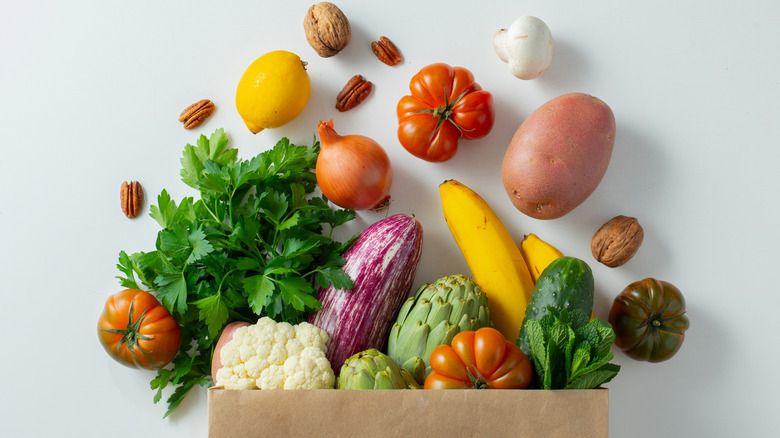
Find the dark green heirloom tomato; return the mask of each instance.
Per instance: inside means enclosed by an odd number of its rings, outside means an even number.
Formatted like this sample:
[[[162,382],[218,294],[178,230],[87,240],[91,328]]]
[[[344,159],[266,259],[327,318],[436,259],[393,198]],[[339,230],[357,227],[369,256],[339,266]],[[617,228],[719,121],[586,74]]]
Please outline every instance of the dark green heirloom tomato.
[[[689,320],[685,315],[686,307],[684,297],[678,288],[667,282],[649,278],[629,284],[615,299],[609,314],[608,319],[616,334],[615,345],[631,358],[651,362],[661,362],[669,359],[677,353],[683,343],[685,332],[689,327]]]

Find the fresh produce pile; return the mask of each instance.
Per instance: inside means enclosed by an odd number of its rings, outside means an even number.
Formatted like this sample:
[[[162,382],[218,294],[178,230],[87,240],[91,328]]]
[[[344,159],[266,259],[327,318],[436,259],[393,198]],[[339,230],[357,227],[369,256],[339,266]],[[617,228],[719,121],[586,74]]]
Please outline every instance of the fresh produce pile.
[[[363,135],[339,135],[330,120],[320,122],[312,146],[300,146],[283,137],[274,147],[250,159],[240,159],[221,128],[184,147],[181,162],[181,180],[200,194],[176,201],[163,189],[148,214],[160,225],[153,252],[118,253],[121,291],[109,297],[98,323],[98,337],[109,355],[126,366],[158,370],[151,383],[155,404],[171,386],[167,417],[194,386],[218,385],[228,389],[422,389],[480,388],[503,389],[588,389],[609,382],[618,374],[612,344],[632,358],[654,362],[670,359],[680,348],[688,325],[683,294],[670,283],[650,278],[630,284],[615,300],[607,321],[593,315],[594,276],[587,262],[567,255],[533,233],[518,244],[482,196],[454,179],[439,184],[439,196],[446,223],[470,270],[414,285],[423,245],[423,227],[414,215],[401,213],[379,219],[345,242],[334,240],[333,230],[355,218],[357,210],[384,210],[391,203],[392,164],[382,145]],[[549,221],[563,216],[584,202],[601,182],[609,164],[616,133],[615,119],[608,104],[585,93],[568,93],[549,100],[523,122],[508,145],[501,170],[508,199],[523,215]],[[455,156],[460,141],[488,136],[494,123],[493,98],[466,68],[433,62],[410,79],[410,93],[397,102],[398,142],[414,157],[439,165]],[[282,126],[296,118],[306,106],[312,88],[303,62],[293,52],[273,51],[252,62],[238,82],[235,107],[251,133]],[[544,73],[553,58],[551,30],[537,17],[522,17],[493,37],[497,54],[519,79],[530,80]],[[637,252],[645,235],[636,219],[619,215],[595,232],[592,244],[594,259],[612,268],[623,265]],[[349,21],[340,9],[329,2],[311,7],[303,23],[308,41],[322,58],[336,56],[351,40]],[[335,110],[350,111],[370,93],[372,84],[357,74],[336,97]],[[188,107],[179,118],[186,129],[195,129],[216,110],[206,98]],[[144,193],[136,181],[122,184],[121,205],[129,219],[138,216]],[[371,46],[379,60],[390,66],[403,62],[397,47],[384,35]]]

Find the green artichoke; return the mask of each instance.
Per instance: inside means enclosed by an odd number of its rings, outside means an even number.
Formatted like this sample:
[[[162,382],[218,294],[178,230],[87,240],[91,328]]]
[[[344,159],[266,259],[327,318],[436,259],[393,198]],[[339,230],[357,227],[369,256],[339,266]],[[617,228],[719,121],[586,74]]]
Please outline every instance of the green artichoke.
[[[420,387],[410,373],[401,367],[392,359],[388,356],[375,349],[369,349],[358,353],[348,358],[343,365],[340,372],[337,384],[337,389],[419,389]]]
[[[423,384],[426,377],[431,371],[429,360],[431,353],[437,346],[450,343],[454,336],[461,331],[473,331],[490,325],[490,316],[487,296],[471,278],[463,275],[453,275],[436,280],[433,284],[423,284],[413,297],[409,298],[400,309],[398,317],[391,330],[388,341],[388,355],[404,368],[409,371],[418,383]]]

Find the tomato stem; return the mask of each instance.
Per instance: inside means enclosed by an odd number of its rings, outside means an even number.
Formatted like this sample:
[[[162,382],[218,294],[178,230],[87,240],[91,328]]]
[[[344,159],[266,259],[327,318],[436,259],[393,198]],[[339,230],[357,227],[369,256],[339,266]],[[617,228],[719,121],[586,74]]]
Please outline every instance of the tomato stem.
[[[664,331],[676,334],[682,334],[682,332],[676,328],[670,327],[666,324],[668,322],[678,318],[685,314],[685,312],[678,315],[674,315],[666,317],[664,315],[671,303],[672,299],[669,299],[663,307],[657,312],[654,311],[650,317],[639,325],[639,327],[648,327],[648,330],[644,334],[640,343],[642,343],[648,336],[652,336],[655,340],[655,341],[660,343],[660,331]]]
[[[433,117],[437,118],[437,123],[435,128],[431,134],[430,139],[434,138],[436,134],[440,129],[444,122],[449,121],[459,131],[461,138],[464,131],[468,132],[474,129],[467,130],[452,120],[453,108],[464,96],[470,92],[468,89],[455,98],[452,102],[449,102],[449,92],[445,86],[444,92],[445,104],[436,108],[420,110],[412,112],[411,114],[417,114],[428,113]]]
[[[154,339],[154,336],[141,335],[139,332],[142,321],[146,315],[148,308],[144,310],[137,320],[133,321],[134,304],[134,300],[130,305],[128,316],[128,323],[125,329],[102,329],[105,331],[110,333],[119,334],[123,336],[118,345],[117,346],[117,355],[120,356],[120,350],[123,345],[127,344],[129,351],[135,356],[140,358],[140,356],[137,352],[136,349],[143,353],[149,353],[138,345],[139,340],[149,341]]]
[[[481,374],[478,370],[474,369],[474,371],[472,371],[471,367],[467,367],[467,371],[470,379],[470,389],[488,389],[489,386],[485,378]]]

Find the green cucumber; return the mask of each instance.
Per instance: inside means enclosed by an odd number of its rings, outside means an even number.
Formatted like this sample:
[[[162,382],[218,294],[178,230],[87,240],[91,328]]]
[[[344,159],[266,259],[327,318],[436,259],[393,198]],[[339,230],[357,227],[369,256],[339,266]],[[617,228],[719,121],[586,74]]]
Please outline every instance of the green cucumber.
[[[571,310],[578,308],[590,315],[592,311],[594,295],[594,279],[590,267],[583,261],[577,258],[564,256],[552,262],[540,275],[534,287],[516,343],[529,358],[530,356],[530,349],[528,337],[526,330],[526,322],[531,319],[538,320],[549,313],[548,306],[552,306],[559,309],[564,308]]]

